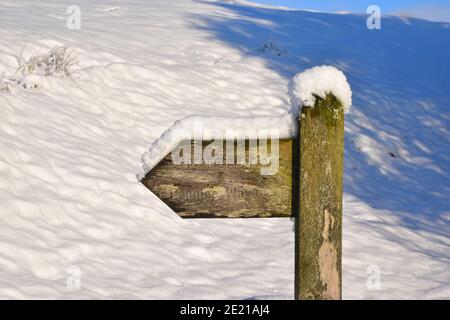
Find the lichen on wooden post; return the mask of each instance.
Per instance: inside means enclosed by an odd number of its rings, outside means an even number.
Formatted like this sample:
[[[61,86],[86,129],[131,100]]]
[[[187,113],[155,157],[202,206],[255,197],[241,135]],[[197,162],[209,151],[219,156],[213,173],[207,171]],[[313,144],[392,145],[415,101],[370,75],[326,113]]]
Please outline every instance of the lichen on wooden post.
[[[299,216],[296,220],[296,235],[295,299],[341,299],[342,288],[342,193],[344,138],[344,112],[342,104],[334,95],[328,94],[324,100],[316,95],[316,102],[314,107],[302,107],[299,119],[299,144],[300,148],[299,191]]]

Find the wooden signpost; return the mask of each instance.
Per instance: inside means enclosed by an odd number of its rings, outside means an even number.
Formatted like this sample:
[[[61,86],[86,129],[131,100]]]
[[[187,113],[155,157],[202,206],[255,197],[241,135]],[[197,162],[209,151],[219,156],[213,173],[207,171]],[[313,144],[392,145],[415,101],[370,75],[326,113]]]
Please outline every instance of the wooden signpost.
[[[292,159],[296,154],[294,139],[280,140],[278,145],[279,153],[279,167],[275,175],[261,175],[262,166],[260,159],[255,159],[255,164],[249,164],[249,155],[253,154],[258,158],[257,141],[251,140],[241,141],[245,144],[245,152],[246,164],[226,164],[226,153],[223,154],[223,164],[217,164],[211,165],[203,163],[199,164],[174,164],[169,153],[141,182],[154,193],[175,212],[184,218],[238,218],[271,217],[291,217],[293,204],[292,182],[298,180],[293,175]],[[235,160],[230,162],[236,163],[238,141],[231,143]],[[183,141],[180,145],[188,145],[194,154],[194,141]],[[211,142],[203,141],[203,149]]]
[[[303,107],[299,119],[298,138],[273,142],[268,147],[272,152],[277,151],[279,155],[278,169],[274,175],[261,175],[261,169],[265,166],[256,158],[248,162],[238,160],[238,146],[245,146],[245,158],[258,157],[258,143],[252,140],[236,141],[227,145],[229,149],[223,155],[223,160],[216,164],[175,164],[170,153],[140,181],[175,212],[184,218],[243,218],[296,217],[295,236],[296,249],[295,256],[295,299],[341,299],[342,219],[342,195],[344,116],[342,104],[330,93],[324,100],[317,96],[315,107]],[[180,144],[194,152],[195,141],[184,141]],[[209,141],[202,141],[202,149],[208,148]],[[235,161],[229,161],[230,148]]]

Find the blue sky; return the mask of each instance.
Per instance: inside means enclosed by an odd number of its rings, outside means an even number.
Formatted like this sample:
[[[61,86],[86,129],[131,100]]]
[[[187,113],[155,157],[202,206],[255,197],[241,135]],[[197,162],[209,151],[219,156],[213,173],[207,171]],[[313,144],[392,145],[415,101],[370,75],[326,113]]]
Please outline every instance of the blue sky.
[[[436,21],[445,21],[450,22],[450,0],[368,0],[294,0],[252,0],[255,2],[285,6],[293,8],[307,9],[311,9],[328,12],[341,11],[348,11],[361,13],[366,12],[367,6],[374,4],[380,6],[382,13],[393,14],[405,13],[413,16]]]

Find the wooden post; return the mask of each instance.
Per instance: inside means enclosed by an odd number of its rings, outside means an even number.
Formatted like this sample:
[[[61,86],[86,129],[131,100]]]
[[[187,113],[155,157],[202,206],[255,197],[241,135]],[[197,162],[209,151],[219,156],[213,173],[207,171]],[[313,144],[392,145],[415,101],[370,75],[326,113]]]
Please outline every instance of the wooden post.
[[[314,107],[303,107],[299,119],[299,142],[300,150],[299,187],[299,215],[296,220],[295,299],[341,299],[342,269],[341,263],[342,257],[342,193],[344,138],[344,114],[342,104],[330,93],[324,100],[318,96]]]

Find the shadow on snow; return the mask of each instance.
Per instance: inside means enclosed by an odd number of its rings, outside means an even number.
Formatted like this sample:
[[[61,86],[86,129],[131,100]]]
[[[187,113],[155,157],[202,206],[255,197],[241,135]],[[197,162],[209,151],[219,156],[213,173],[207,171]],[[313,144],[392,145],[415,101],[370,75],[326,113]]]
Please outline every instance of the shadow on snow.
[[[429,22],[424,20],[395,17],[382,18],[382,30],[369,30],[366,26],[366,16],[329,14],[303,11],[290,11],[242,6],[217,2],[203,2],[211,5],[211,11],[218,6],[229,11],[229,17],[192,15],[189,19],[196,28],[208,31],[214,41],[220,41],[239,50],[246,56],[259,57],[271,69],[289,81],[292,76],[306,68],[323,64],[334,65],[345,72],[352,87],[354,107],[346,119],[345,182],[345,193],[360,199],[373,208],[395,212],[402,224],[414,230],[427,230],[436,234],[447,235],[450,212],[448,198],[450,191],[450,142],[448,109],[450,105],[450,24]]]

